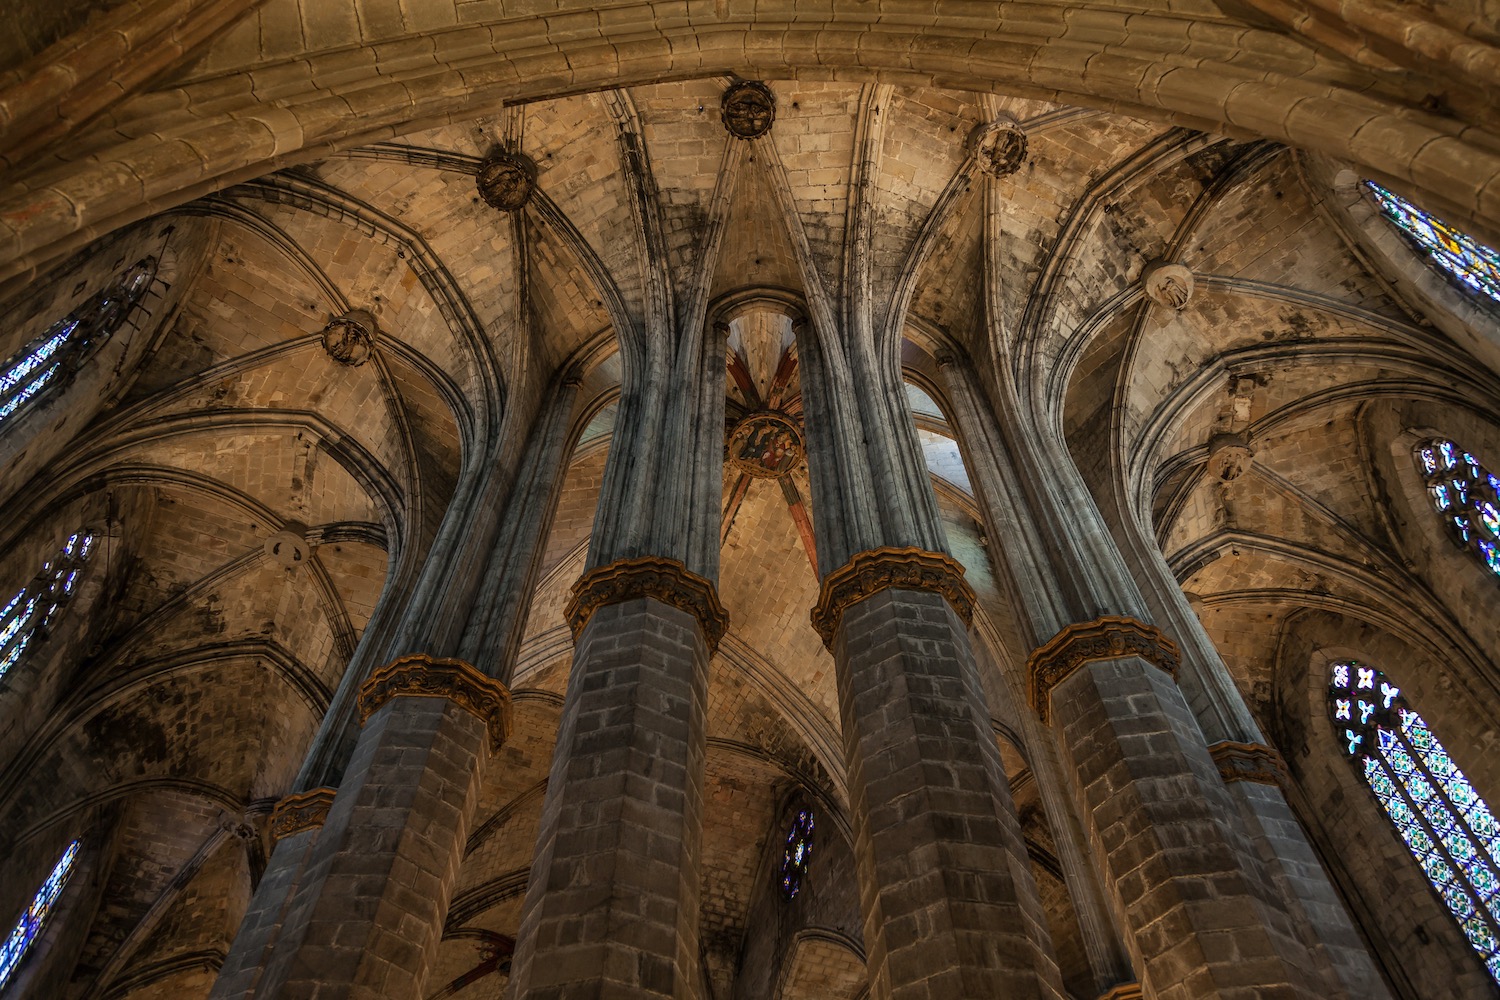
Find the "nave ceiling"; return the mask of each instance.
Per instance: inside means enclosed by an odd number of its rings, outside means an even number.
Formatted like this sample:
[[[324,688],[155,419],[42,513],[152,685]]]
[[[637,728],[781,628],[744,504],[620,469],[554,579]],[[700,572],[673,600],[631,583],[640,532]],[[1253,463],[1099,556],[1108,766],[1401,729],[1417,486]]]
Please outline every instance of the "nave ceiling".
[[[1087,992],[1087,969],[1029,771],[1018,679],[1033,637],[1013,610],[1002,555],[960,454],[974,455],[950,416],[942,365],[966,365],[989,394],[1013,391],[1070,451],[1113,529],[1145,553],[1160,549],[1268,733],[1288,732],[1277,712],[1305,666],[1287,659],[1310,612],[1346,622],[1429,665],[1434,677],[1486,678],[1500,596],[1460,574],[1404,481],[1408,427],[1432,427],[1500,458],[1500,341],[1471,315],[1430,321],[1395,272],[1366,250],[1340,166],[1308,152],[1072,106],[923,87],[773,80],[778,119],[767,139],[729,138],[717,114],[727,78],[712,77],[533,101],[482,117],[398,135],[226,187],[119,232],[14,299],[6,356],[126,257],[155,251],[172,262],[133,351],[82,422],[66,402],[42,405],[1,442],[0,579],[23,582],[65,534],[86,523],[104,539],[96,568],[64,625],[7,691],[58,705],[43,716],[0,715],[0,825],[20,833],[1,872],[0,912],[18,903],[20,879],[80,821],[114,828],[101,896],[68,995],[106,998],[187,996],[205,990],[264,860],[265,812],[289,787],[348,661],[383,601],[402,599],[485,435],[502,435],[501,471],[521,467],[527,431],[558,385],[576,380],[567,457],[514,674],[517,729],[487,787],[430,996],[489,996],[515,933],[571,648],[562,610],[584,563],[607,457],[625,447],[612,431],[632,338],[652,337],[650,296],[663,279],[681,316],[694,290],[727,325],[730,420],[775,402],[800,420],[794,325],[813,298],[866,304],[900,359],[948,541],[981,599],[976,628],[995,720],[1069,985]],[[719,588],[732,624],[712,668],[703,926],[705,977],[727,990],[784,809],[799,794],[836,817],[846,806],[833,662],[807,620],[816,596],[817,499],[802,463],[778,479],[753,479],[726,465]],[[826,940],[804,942],[786,975],[787,997],[858,996],[857,906],[829,889]],[[502,139],[517,143],[537,164],[537,195],[522,212],[500,214],[478,198],[473,171]],[[1029,151],[1016,174],[990,178],[967,152],[970,132],[1003,113],[1026,129]],[[368,309],[379,326],[372,360],[346,368],[323,350],[323,324],[350,309]],[[1193,272],[1193,297],[1177,310],[1143,294],[1146,267],[1163,259]],[[306,538],[307,562],[289,569],[266,553],[265,538],[288,527]],[[1225,434],[1248,441],[1249,461],[1226,478],[1212,460]],[[864,263],[849,254],[852,218],[873,219]]]

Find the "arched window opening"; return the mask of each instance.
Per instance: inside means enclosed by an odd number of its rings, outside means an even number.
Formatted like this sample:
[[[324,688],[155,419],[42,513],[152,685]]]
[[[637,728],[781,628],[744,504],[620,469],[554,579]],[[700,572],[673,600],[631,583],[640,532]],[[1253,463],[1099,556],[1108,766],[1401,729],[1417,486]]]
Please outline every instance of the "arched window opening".
[[[814,815],[810,809],[802,809],[796,814],[788,833],[781,868],[781,887],[786,899],[790,900],[798,894],[808,870],[813,845],[812,841],[815,824]]]
[[[1500,253],[1430,215],[1408,201],[1368,179],[1366,184],[1385,217],[1417,244],[1433,264],[1464,286],[1466,290],[1486,296],[1493,302],[1500,303]]]
[[[77,370],[125,321],[149,288],[156,272],[157,262],[154,257],[147,257],[133,265],[107,287],[90,298],[7,361],[0,369],[0,425],[47,390],[64,384],[66,374]]]
[[[71,535],[60,552],[45,564],[33,582],[13,596],[0,610],[0,679],[17,662],[35,637],[51,625],[74,594],[84,565],[94,546],[94,537],[91,532],[81,531]]]
[[[67,847],[19,920],[0,951],[0,991],[4,990],[38,935],[46,919],[54,907],[72,871],[79,849],[79,841],[75,840]]]
[[[1500,983],[1500,824],[1417,711],[1412,710],[1399,690],[1380,670],[1353,660],[1333,664],[1328,692],[1329,711],[1347,754],[1495,980]]]
[[[1449,440],[1435,439],[1418,445],[1414,455],[1434,504],[1456,542],[1473,552],[1491,572],[1500,576],[1500,478],[1486,470],[1473,455]]]

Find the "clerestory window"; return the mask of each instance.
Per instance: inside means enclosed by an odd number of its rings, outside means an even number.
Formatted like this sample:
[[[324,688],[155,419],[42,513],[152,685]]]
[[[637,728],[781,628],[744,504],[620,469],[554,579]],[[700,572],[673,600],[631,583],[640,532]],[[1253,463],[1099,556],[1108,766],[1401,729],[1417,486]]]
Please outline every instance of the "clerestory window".
[[[1385,217],[1419,246],[1431,263],[1464,286],[1467,291],[1487,297],[1492,303],[1500,303],[1500,253],[1425,212],[1413,204],[1372,181],[1366,180],[1366,184]]]
[[[74,594],[85,563],[93,549],[94,537],[90,532],[81,531],[73,534],[54,558],[46,562],[33,582],[14,595],[0,610],[0,679],[17,663],[34,638],[52,624]]]
[[[812,852],[815,823],[813,812],[809,809],[801,809],[794,818],[787,836],[781,868],[781,887],[787,901],[794,898],[800,890],[808,869]]]
[[[79,849],[79,841],[75,840],[65,850],[23,914],[0,950],[0,992],[3,992],[34,942],[61,894],[72,871]]]
[[[1380,670],[1355,660],[1333,664],[1328,691],[1329,711],[1344,750],[1494,979],[1500,983],[1500,823],[1420,715],[1408,705],[1399,688]]]
[[[148,256],[126,270],[107,287],[87,300],[0,366],[0,428],[32,402],[65,383],[67,375],[77,370],[126,320],[148,290],[156,272],[157,260]]]
[[[1471,552],[1493,573],[1500,577],[1500,478],[1481,465],[1476,457],[1451,440],[1435,439],[1423,443],[1414,450],[1415,459],[1433,504],[1454,541]]]

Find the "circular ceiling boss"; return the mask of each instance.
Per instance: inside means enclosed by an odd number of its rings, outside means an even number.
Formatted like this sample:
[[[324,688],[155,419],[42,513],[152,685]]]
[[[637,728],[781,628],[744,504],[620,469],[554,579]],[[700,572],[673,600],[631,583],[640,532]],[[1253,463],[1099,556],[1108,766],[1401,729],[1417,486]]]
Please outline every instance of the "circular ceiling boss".
[[[753,139],[768,134],[775,119],[776,104],[774,94],[766,84],[756,81],[740,81],[727,88],[723,93],[721,109],[721,120],[730,134],[743,139]]]
[[[501,211],[514,212],[525,206],[533,195],[537,184],[537,169],[535,163],[523,153],[513,153],[497,147],[484,158],[476,175],[477,191],[489,206]]]
[[[745,417],[731,429],[728,440],[727,458],[733,467],[755,478],[778,478],[785,475],[802,462],[805,454],[801,434],[795,422],[785,415],[775,411],[757,411]]]

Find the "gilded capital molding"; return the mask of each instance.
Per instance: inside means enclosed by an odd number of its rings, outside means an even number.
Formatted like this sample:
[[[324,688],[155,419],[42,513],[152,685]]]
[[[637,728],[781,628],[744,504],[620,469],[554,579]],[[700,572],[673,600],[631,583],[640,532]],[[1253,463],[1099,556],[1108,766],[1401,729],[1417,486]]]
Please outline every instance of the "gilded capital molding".
[[[1100,995],[1099,1000],[1143,1000],[1143,991],[1141,985],[1137,982],[1128,982],[1115,985]]]
[[[594,613],[601,607],[647,597],[672,606],[697,618],[710,654],[715,651],[728,628],[728,615],[718,598],[715,586],[711,581],[688,570],[680,561],[662,557],[647,556],[614,561],[585,572],[574,585],[571,599],[565,611],[575,642]]]
[[[304,792],[291,794],[281,799],[273,809],[270,821],[270,835],[273,843],[306,830],[320,828],[324,823],[334,798],[336,789],[329,787],[319,787]]]
[[[1209,752],[1215,763],[1223,780],[1227,783],[1245,781],[1285,788],[1289,780],[1289,772],[1282,756],[1273,748],[1262,744],[1222,741],[1209,746]]]
[[[1155,627],[1128,616],[1104,616],[1092,621],[1067,625],[1049,641],[1033,651],[1028,660],[1031,702],[1044,725],[1050,721],[1050,695],[1052,690],[1080,667],[1092,662],[1125,657],[1139,657],[1157,666],[1175,679],[1179,664],[1179,652],[1176,644]]]
[[[847,609],[882,590],[899,589],[933,592],[942,595],[967,626],[971,623],[975,604],[974,594],[964,577],[964,567],[950,556],[913,547],[893,547],[887,546],[855,554],[847,564],[827,575],[822,583],[818,602],[811,614],[811,622],[827,647],[831,648],[841,619]]]
[[[432,697],[445,698],[474,715],[486,724],[492,753],[503,745],[511,729],[511,697],[505,686],[462,660],[430,657],[424,654],[410,654],[399,658],[376,671],[362,686],[358,700],[359,715],[361,724],[390,700],[397,697]]]

